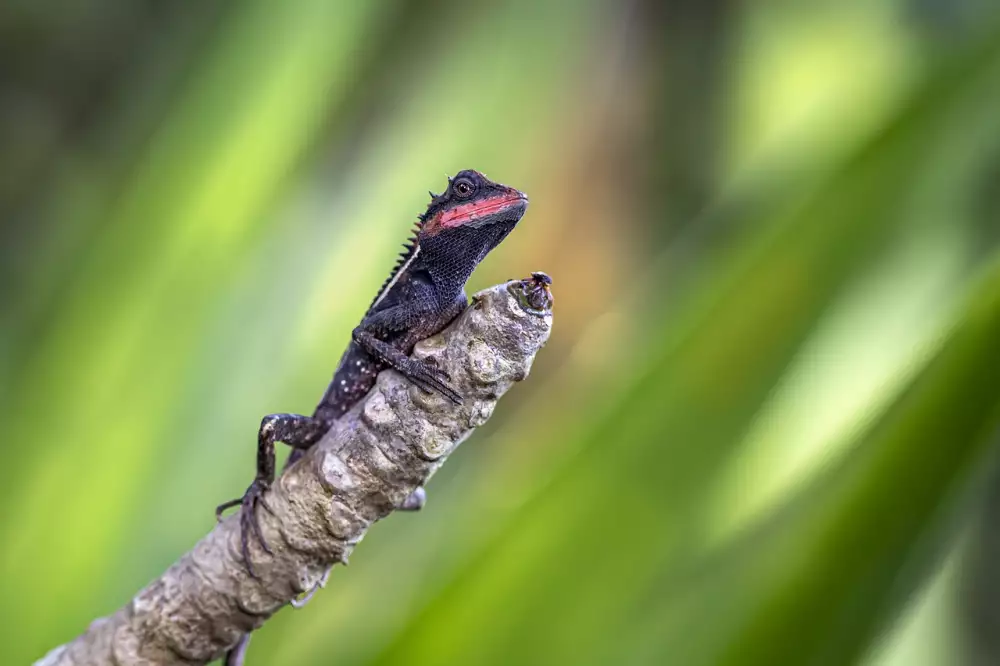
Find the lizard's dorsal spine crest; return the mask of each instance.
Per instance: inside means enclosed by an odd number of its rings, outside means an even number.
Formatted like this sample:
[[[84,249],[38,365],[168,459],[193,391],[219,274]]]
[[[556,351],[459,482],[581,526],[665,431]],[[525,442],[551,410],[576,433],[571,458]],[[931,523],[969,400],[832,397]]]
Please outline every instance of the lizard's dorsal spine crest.
[[[425,223],[422,215],[415,228],[411,237],[403,246],[403,250],[399,255],[398,261],[376,296],[368,310],[369,314],[386,295],[402,274],[412,263],[416,259],[419,254],[420,249],[418,237],[419,232]]]

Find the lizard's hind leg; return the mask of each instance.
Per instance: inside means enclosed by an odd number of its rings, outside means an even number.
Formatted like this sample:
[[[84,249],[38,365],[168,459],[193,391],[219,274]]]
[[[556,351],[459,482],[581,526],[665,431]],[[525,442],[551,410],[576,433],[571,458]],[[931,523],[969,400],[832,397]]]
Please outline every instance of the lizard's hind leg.
[[[275,478],[275,457],[274,442],[280,441],[297,449],[308,449],[320,439],[331,425],[326,421],[298,414],[273,414],[264,417],[259,428],[257,452],[257,472],[255,478],[242,497],[219,505],[216,509],[216,516],[220,520],[224,511],[237,505],[241,506],[241,543],[242,553],[248,572],[256,578],[251,562],[249,548],[250,533],[252,533],[266,553],[273,554],[263,535],[255,512],[258,504],[270,511],[263,498],[264,493],[270,488]]]

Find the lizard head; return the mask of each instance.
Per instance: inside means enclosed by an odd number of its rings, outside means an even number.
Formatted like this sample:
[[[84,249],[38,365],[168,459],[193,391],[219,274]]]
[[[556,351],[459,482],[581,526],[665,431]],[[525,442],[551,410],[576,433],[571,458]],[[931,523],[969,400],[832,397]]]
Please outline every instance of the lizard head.
[[[463,170],[450,180],[447,189],[441,194],[431,194],[432,200],[421,219],[421,225],[417,236],[420,241],[434,237],[457,236],[469,236],[471,230],[480,230],[483,236],[497,236],[501,229],[505,230],[500,239],[515,226],[527,209],[528,197],[516,189],[492,181],[480,172],[472,170]]]

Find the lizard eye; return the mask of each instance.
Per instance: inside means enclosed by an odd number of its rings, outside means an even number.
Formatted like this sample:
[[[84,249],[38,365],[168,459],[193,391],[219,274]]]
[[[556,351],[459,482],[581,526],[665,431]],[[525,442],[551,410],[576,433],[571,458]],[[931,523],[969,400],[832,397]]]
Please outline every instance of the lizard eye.
[[[463,198],[467,198],[473,194],[476,189],[474,183],[465,178],[459,178],[453,184],[453,190],[458,197]]]

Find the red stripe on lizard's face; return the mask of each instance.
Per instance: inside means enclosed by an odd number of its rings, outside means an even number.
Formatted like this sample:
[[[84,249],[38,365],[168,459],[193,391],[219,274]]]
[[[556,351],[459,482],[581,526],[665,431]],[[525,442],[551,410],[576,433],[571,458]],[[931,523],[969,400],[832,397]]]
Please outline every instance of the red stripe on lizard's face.
[[[497,213],[512,207],[525,205],[527,200],[521,192],[511,189],[502,194],[460,204],[440,211],[433,216],[423,228],[426,233],[433,234],[446,229],[458,227]]]

